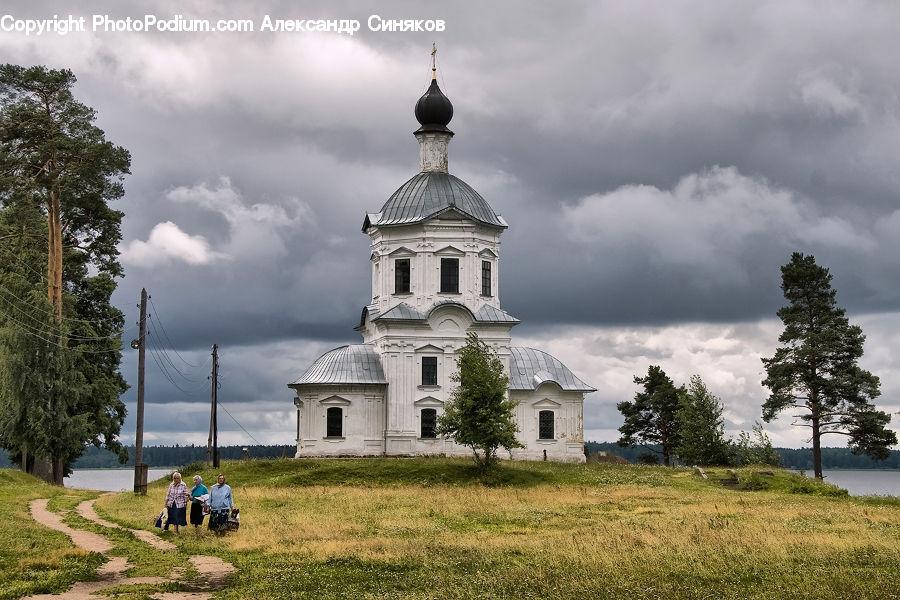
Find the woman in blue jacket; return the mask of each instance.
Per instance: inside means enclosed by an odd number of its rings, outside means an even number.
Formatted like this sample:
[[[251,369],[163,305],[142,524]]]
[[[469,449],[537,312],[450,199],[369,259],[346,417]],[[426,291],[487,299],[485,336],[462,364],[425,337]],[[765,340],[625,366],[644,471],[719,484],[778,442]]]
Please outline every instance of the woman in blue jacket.
[[[223,535],[227,530],[229,514],[234,505],[230,486],[225,483],[225,476],[222,474],[218,474],[217,483],[209,489],[210,518],[208,527],[212,531],[219,535]]]

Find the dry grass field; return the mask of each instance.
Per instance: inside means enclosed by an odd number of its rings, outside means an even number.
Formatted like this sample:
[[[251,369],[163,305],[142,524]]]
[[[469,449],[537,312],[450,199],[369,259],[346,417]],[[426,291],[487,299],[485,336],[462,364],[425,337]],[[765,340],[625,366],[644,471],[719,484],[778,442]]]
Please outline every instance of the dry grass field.
[[[466,461],[372,459],[339,461],[249,461],[223,465],[242,511],[242,529],[223,538],[189,530],[174,540],[184,552],[218,554],[239,568],[223,598],[792,598],[900,598],[900,502],[896,499],[852,499],[841,491],[782,471],[769,475],[745,469],[736,485],[723,470],[706,482],[689,470],[598,464],[503,463],[498,474],[481,479]],[[160,481],[145,498],[124,494],[100,498],[97,505],[102,514],[129,526],[150,528],[150,516],[158,513],[166,489]],[[188,478],[198,471],[208,482],[215,474],[200,464],[182,471]]]

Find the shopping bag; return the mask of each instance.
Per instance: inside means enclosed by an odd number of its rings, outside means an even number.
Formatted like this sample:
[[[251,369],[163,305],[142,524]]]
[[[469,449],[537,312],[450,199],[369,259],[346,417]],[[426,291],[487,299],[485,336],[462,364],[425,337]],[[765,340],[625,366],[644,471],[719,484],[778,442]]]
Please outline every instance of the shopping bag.
[[[160,514],[157,518],[155,523],[155,527],[162,528],[166,523],[167,517],[167,513],[166,509],[163,509]]]
[[[227,530],[232,531],[237,531],[240,526],[240,509],[236,508],[232,508],[227,521]]]

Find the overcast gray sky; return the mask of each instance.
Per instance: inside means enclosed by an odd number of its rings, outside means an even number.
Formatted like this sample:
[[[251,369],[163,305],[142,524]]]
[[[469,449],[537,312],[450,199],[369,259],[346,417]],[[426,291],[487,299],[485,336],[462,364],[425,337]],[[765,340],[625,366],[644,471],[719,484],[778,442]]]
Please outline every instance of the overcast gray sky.
[[[220,345],[221,403],[244,429],[220,412],[220,444],[295,444],[292,394],[287,387],[322,351],[361,339],[352,329],[370,296],[368,237],[359,231],[366,211],[373,212],[419,168],[413,107],[431,79],[431,44],[436,41],[439,83],[455,107],[449,169],[478,190],[511,225],[502,237],[500,300],[523,323],[513,330],[514,343],[548,350],[599,390],[585,401],[585,439],[614,442],[621,419],[614,404],[635,394],[632,378],[658,363],[679,384],[696,372],[724,402],[729,433],[751,429],[766,395],[760,358],[773,355],[781,327],[774,314],[782,304],[779,269],[795,250],[811,254],[832,272],[839,303],[868,336],[862,365],[882,378],[881,408],[894,413],[894,429],[900,429],[900,106],[900,4],[881,2],[391,2],[260,2],[4,2],[0,45],[3,62],[73,69],[78,99],[95,108],[107,138],[132,152],[132,172],[117,208],[125,212],[121,259],[126,271],[113,300],[127,312],[127,340],[137,336],[137,303],[142,286],[152,294],[145,444],[206,443],[209,419],[209,354],[212,343]],[[242,33],[92,31],[94,15],[123,19],[250,19],[256,31]],[[356,19],[362,26],[357,33],[260,31],[265,19]],[[13,30],[17,20],[51,18],[85,17],[87,31],[36,35]],[[371,17],[443,20],[443,32],[371,31]],[[804,446],[805,434],[784,417],[766,426],[776,445]],[[131,389],[122,440],[133,442],[135,389]],[[136,353],[126,349],[122,372],[135,386]]]

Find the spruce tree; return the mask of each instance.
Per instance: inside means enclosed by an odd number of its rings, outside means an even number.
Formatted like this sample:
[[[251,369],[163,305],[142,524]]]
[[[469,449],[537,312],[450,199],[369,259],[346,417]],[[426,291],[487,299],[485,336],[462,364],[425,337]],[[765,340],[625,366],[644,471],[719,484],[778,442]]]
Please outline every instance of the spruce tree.
[[[785,327],[779,338],[780,346],[773,357],[762,359],[767,375],[763,383],[771,392],[763,407],[762,416],[765,421],[770,421],[787,409],[800,421],[793,424],[810,428],[815,478],[822,478],[821,436],[831,434],[847,436],[849,446],[854,454],[865,454],[877,460],[890,456],[889,446],[897,443],[896,434],[885,426],[890,422],[889,414],[877,410],[872,401],[881,394],[879,378],[858,366],[858,361],[862,356],[865,337],[860,327],[849,324],[845,311],[836,304],[836,292],[831,286],[832,276],[827,269],[816,264],[813,257],[794,252],[790,262],[782,267],[782,289],[789,304],[777,312]]]
[[[727,465],[730,461],[730,445],[724,433],[723,406],[721,400],[709,391],[699,375],[692,375],[688,388],[679,394],[679,407],[676,414],[679,436],[679,442],[676,450],[679,458],[687,464],[700,465]]]

